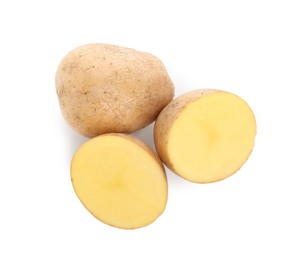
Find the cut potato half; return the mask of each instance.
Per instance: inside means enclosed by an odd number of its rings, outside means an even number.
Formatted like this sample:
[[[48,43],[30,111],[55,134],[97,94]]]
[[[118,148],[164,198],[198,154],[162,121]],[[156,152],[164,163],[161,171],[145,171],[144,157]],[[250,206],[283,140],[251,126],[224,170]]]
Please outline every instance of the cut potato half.
[[[106,134],[94,138],[82,145],[74,155],[71,165],[71,178],[74,189],[78,197],[87,210],[98,219],[107,224],[118,228],[131,229],[139,228],[147,225],[153,222],[164,211],[167,201],[167,181],[165,172],[162,163],[157,155],[145,144],[136,138],[121,134]]]
[[[247,160],[253,149],[256,132],[256,124],[254,114],[246,102],[236,95],[227,92],[215,90],[197,90],[185,94],[175,99],[162,111],[157,120],[154,133],[156,147],[159,155],[166,165],[172,170],[180,176],[190,181],[200,183],[208,183],[218,181],[227,178],[241,168],[241,167]]]

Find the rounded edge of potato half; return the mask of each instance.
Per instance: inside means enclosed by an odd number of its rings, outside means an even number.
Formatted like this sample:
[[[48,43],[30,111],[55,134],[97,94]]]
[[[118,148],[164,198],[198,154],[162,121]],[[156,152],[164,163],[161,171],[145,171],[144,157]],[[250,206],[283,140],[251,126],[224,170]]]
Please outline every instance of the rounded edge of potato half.
[[[168,133],[172,125],[179,115],[187,105],[204,96],[214,93],[217,93],[221,90],[209,89],[205,89],[199,90],[193,90],[185,93],[175,98],[162,110],[157,119],[155,123],[154,130],[154,140],[155,146],[159,156],[166,165],[169,168],[174,171],[173,166],[169,159],[167,152],[168,137]]]
[[[96,137],[89,140],[81,146],[75,153],[71,162],[70,169],[71,180],[75,193],[82,204],[96,219],[110,226],[122,229],[135,229],[147,226],[155,221],[159,217],[160,217],[165,210],[168,198],[168,186],[167,179],[164,167],[158,155],[146,144],[137,138],[126,134],[112,133],[108,133]],[[76,173],[75,167],[79,167],[76,163],[80,162],[78,156],[81,156],[80,153],[84,154],[85,160],[89,160],[89,158],[93,157],[93,154],[85,154],[84,149],[92,143],[98,140],[99,141],[107,137],[120,138],[129,142],[129,145],[135,145],[138,153],[146,153],[142,155],[148,157],[157,168],[156,170],[160,169],[160,171],[151,171],[147,180],[142,183],[143,185],[135,190],[131,190],[134,186],[133,184],[125,187],[125,193],[129,187],[131,193],[137,191],[132,198],[133,201],[130,202],[125,199],[126,203],[118,206],[118,210],[128,203],[134,203],[136,197],[142,196],[141,202],[146,198],[139,194],[139,188],[142,192],[145,190],[149,193],[152,193],[147,188],[151,189],[153,188],[155,192],[153,196],[156,200],[160,195],[161,203],[146,204],[151,202],[149,200],[145,201],[145,205],[149,205],[148,213],[150,211],[153,215],[149,217],[145,222],[141,223],[143,211],[136,210],[140,213],[136,215],[139,220],[135,223],[118,223],[122,217],[120,213],[117,221],[112,218],[110,219],[106,213],[101,213],[87,202],[87,198],[85,192],[89,192],[96,188],[91,188],[91,190],[81,193],[80,189],[85,186],[82,178],[78,172]],[[115,189],[113,188],[110,192],[110,186],[104,186],[104,189],[108,187],[108,194],[111,194],[113,201]],[[146,189],[141,190],[141,189],[150,183],[155,183],[154,187],[147,186]],[[118,157],[114,163],[114,165],[119,163]],[[127,198],[126,194],[118,198]],[[138,203],[141,208],[146,207]],[[118,182],[118,180],[113,178],[114,182]],[[93,194],[88,194],[90,199]],[[110,203],[109,199],[105,203],[111,204]],[[101,142],[97,145],[101,147]],[[115,197],[115,203],[118,201]],[[114,215],[112,210],[110,214]],[[160,185],[160,181],[164,181]],[[128,182],[124,182],[125,186]],[[130,219],[134,219],[133,215]],[[96,200],[100,198],[97,196]],[[135,166],[135,163],[131,164]],[[160,187],[160,193],[158,191]],[[106,157],[111,157],[107,155]]]
[[[200,183],[207,183],[216,182],[224,179],[231,176],[239,170],[244,164],[248,159],[252,152],[255,144],[256,130],[256,120],[253,112],[249,105],[240,97],[232,93],[226,91],[214,89],[198,89],[183,94],[177,97],[166,106],[162,111],[158,117],[155,124],[154,131],[154,138],[155,146],[159,156],[166,166],[175,173],[181,177],[191,182]],[[241,165],[234,170],[229,174],[220,178],[209,180],[203,180],[195,178],[191,178],[182,173],[176,168],[175,164],[169,154],[168,149],[170,141],[169,139],[172,127],[177,119],[185,109],[196,101],[208,96],[213,95],[217,95],[220,93],[228,94],[241,100],[248,108],[252,117],[254,129],[253,144],[250,148],[248,154],[245,154],[245,157],[242,161]]]
[[[95,43],[93,44],[86,44],[78,47],[69,52],[61,61],[57,69],[55,79],[56,90],[61,110],[65,119],[72,128],[81,134],[89,138],[108,133],[125,133],[129,134],[145,127],[154,121],[162,110],[174,97],[174,85],[170,78],[164,65],[160,59],[152,54],[135,50],[130,48],[108,44]]]

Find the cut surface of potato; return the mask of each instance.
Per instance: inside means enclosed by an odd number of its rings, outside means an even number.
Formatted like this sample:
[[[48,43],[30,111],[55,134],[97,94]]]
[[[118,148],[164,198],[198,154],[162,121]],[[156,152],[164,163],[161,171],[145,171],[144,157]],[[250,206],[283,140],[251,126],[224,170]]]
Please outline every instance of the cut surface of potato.
[[[77,196],[90,213],[103,222],[109,225],[120,228],[131,229],[142,227],[151,223],[164,211],[167,200],[167,182],[165,172],[162,164],[157,155],[146,145],[136,138],[120,134],[107,134],[91,139],[80,147],[74,156],[71,165],[71,177],[73,186]]]
[[[177,98],[168,105],[161,113],[156,123],[155,130],[155,139],[156,147],[160,156],[165,163],[170,168],[176,173],[189,181],[201,183],[207,183],[222,180],[236,172],[247,160],[253,148],[256,131],[256,122],[252,111],[245,101],[233,94],[224,91],[206,90],[200,90],[191,92]]]

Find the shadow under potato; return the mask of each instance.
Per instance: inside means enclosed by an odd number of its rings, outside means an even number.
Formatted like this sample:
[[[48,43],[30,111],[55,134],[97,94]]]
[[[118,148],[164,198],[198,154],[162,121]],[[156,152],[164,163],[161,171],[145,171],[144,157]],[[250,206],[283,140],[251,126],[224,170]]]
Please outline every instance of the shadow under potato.
[[[62,127],[64,131],[64,134],[66,138],[69,149],[67,149],[68,157],[70,163],[75,153],[82,144],[83,144],[90,139],[88,138],[83,136],[78,133],[74,130],[67,124],[65,123]]]
[[[139,139],[145,143],[149,146],[156,152],[156,151],[153,138],[154,126],[154,122],[146,127],[133,133],[132,135],[135,137]]]

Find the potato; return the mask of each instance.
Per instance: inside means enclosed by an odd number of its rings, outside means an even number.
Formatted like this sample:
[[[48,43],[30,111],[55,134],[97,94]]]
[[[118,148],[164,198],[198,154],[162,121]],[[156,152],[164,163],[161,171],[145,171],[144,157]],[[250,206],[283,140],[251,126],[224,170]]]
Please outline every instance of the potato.
[[[172,82],[168,75],[164,66],[158,58],[148,53],[141,52],[128,48],[104,44],[88,44],[77,48],[66,55],[61,62],[57,70],[56,77],[56,89],[60,105],[63,115],[68,123],[78,132],[87,137],[93,137],[105,133],[131,133],[140,129],[153,122],[160,112],[172,99],[174,95],[174,87]]]
[[[160,114],[155,124],[154,135],[156,148],[160,157],[169,168],[180,176],[190,181],[198,183],[208,183],[222,180],[236,172],[247,160],[253,149],[256,132],[256,124],[254,115],[247,103],[237,96],[233,94],[223,91],[206,89],[208,90],[195,90],[178,97],[171,102]]]
[[[156,153],[139,139],[123,134],[104,134],[90,140],[81,146],[75,154],[71,163],[71,178],[74,189],[78,197],[82,203],[93,216],[105,223],[112,226],[125,229],[133,229],[145,226],[153,222],[159,216],[163,213],[167,202],[167,180],[163,165]]]

